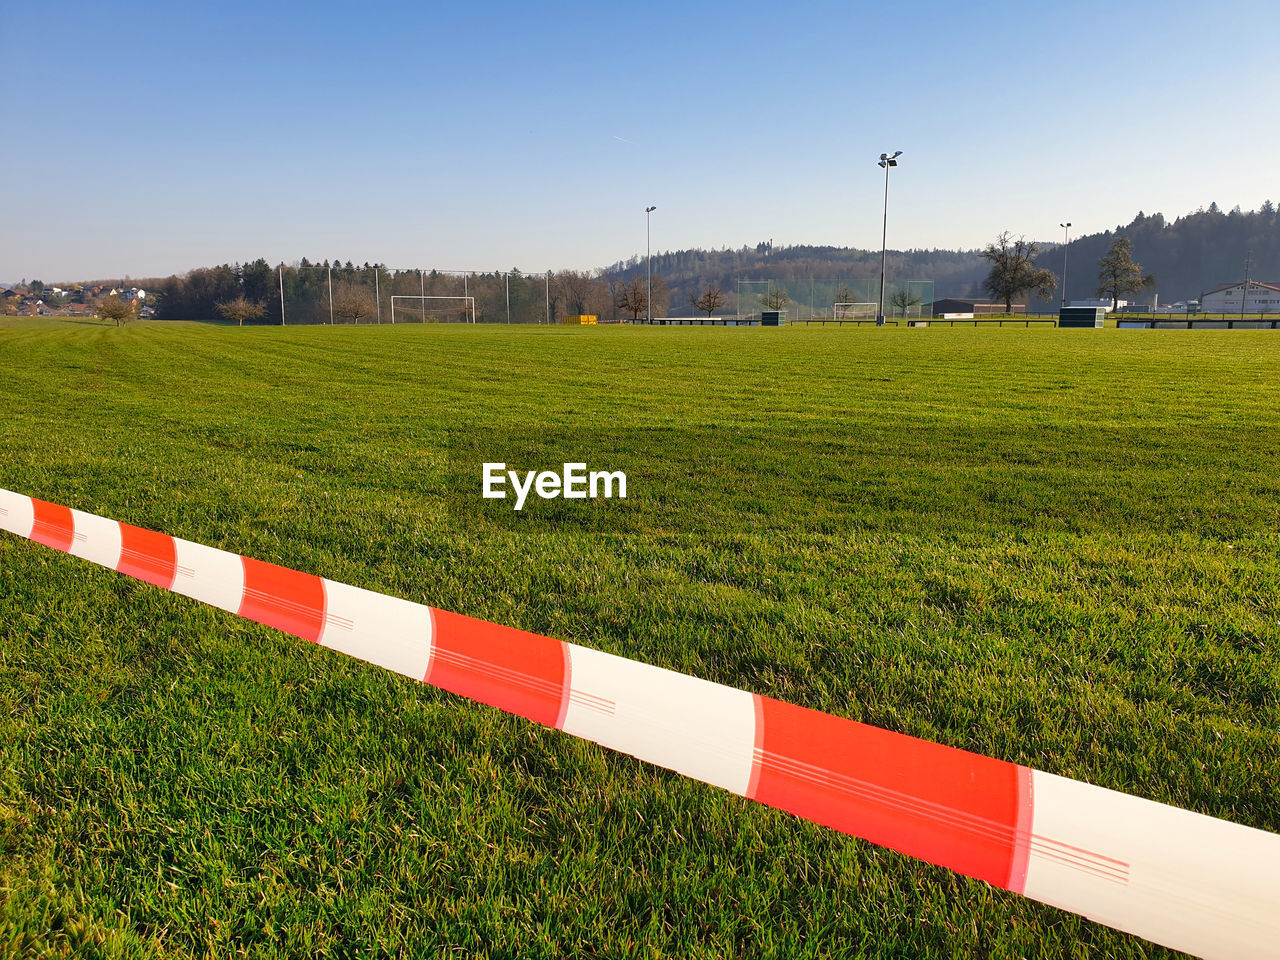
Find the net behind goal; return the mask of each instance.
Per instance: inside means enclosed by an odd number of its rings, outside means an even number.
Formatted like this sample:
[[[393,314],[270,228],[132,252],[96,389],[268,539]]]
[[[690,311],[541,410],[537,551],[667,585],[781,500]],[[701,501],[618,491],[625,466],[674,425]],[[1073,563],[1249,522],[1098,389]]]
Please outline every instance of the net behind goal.
[[[436,296],[396,295],[391,297],[391,322],[432,323],[476,323],[475,298],[470,296]]]
[[[876,319],[878,306],[877,302],[838,302],[833,305],[833,317],[838,320],[845,319],[851,320]]]

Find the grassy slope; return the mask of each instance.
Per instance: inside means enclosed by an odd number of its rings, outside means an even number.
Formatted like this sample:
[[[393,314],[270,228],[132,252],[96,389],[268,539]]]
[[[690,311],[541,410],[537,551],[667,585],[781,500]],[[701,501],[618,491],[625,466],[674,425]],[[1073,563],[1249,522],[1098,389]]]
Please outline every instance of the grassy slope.
[[[1280,764],[1280,477],[1280,336],[1267,332],[1105,332],[1040,330],[227,328],[0,322],[0,486],[374,589],[557,636],[853,718],[1276,831],[1275,781]],[[451,945],[488,955],[1159,956],[1150,945],[471,704],[7,535],[0,539],[0,952],[85,956],[431,956]],[[479,496],[481,461],[538,469],[575,459],[628,472],[626,502],[532,501],[522,514]]]

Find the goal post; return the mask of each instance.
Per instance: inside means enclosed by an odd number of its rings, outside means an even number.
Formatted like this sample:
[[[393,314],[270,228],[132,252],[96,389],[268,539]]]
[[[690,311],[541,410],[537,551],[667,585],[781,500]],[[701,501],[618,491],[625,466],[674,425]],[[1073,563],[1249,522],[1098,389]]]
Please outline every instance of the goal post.
[[[398,308],[402,317],[401,322],[443,323],[448,322],[476,323],[475,297],[469,296],[444,296],[400,295],[391,296],[391,322],[395,324]]]
[[[838,320],[842,319],[857,320],[867,319],[874,320],[877,316],[878,306],[877,302],[838,302],[833,304],[833,318]]]

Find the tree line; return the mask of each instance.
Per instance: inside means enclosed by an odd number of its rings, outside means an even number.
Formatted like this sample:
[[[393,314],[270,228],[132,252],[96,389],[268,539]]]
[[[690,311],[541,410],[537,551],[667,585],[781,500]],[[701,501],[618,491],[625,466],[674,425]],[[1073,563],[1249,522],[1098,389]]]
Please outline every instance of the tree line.
[[[1010,233],[1003,231],[996,240],[985,248],[980,256],[992,264],[984,283],[984,288],[995,300],[1004,302],[1006,314],[1012,312],[1013,301],[1027,294],[1048,298],[1059,286],[1058,278],[1052,270],[1035,265],[1039,246],[1023,238],[1013,239]],[[1117,236],[1097,264],[1097,285],[1094,291],[1097,297],[1111,299],[1114,310],[1119,300],[1153,287],[1156,281],[1154,276],[1144,273],[1143,267],[1133,261],[1130,237]]]
[[[148,291],[147,301],[159,319],[220,320],[238,323],[281,323],[283,307],[287,323],[386,322],[391,319],[390,296],[473,297],[478,321],[540,323],[570,314],[595,314],[603,321],[736,310],[736,282],[771,279],[789,285],[816,278],[844,278],[856,284],[879,277],[879,251],[811,245],[777,246],[768,241],[736,249],[664,251],[653,256],[653,306],[649,309],[646,259],[636,256],[598,270],[527,274],[515,269],[461,275],[328,260],[272,266],[264,258],[195,269],[184,275],[132,281]],[[936,297],[993,294],[991,245],[1020,265],[1012,273],[1031,310],[1052,308],[1060,297],[1075,299],[1095,296],[1101,287],[1092,269],[1124,238],[1130,262],[1142,262],[1141,278],[1158,279],[1161,300],[1193,299],[1221,284],[1241,279],[1246,255],[1252,255],[1252,277],[1264,280],[1280,279],[1280,227],[1275,206],[1269,200],[1256,211],[1221,211],[1215,204],[1169,222],[1160,214],[1138,214],[1129,224],[1072,240],[1069,244],[1015,241],[1007,233],[983,250],[912,250],[888,252],[888,274],[891,280],[933,279]],[[396,319],[456,319],[461,308],[447,301],[397,302]],[[1063,253],[1072,265],[1065,292],[1059,287]],[[996,278],[997,289],[1008,288],[1009,278]],[[1027,271],[1037,282],[1023,283]],[[896,289],[889,296],[910,297]],[[1140,289],[1156,291],[1151,281]]]
[[[397,297],[393,318],[399,322],[464,322],[473,318],[479,322],[555,323],[567,315],[593,314],[607,322],[638,318],[648,314],[648,283],[640,277],[606,276],[603,271],[562,271],[545,274],[526,274],[517,269],[463,274],[413,270],[392,270],[380,264],[302,260],[295,264],[272,266],[264,259],[192,270],[184,275],[146,281],[154,292],[156,319],[205,321],[219,319],[235,323],[300,324],[392,322],[392,297]],[[670,294],[661,276],[653,279],[653,315],[667,315]]]

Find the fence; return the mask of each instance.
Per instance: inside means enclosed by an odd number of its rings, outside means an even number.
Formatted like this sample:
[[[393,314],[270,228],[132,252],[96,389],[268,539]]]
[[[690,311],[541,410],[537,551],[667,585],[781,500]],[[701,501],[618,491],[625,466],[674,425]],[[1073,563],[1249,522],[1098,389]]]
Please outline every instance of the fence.
[[[287,324],[348,323],[460,322],[541,324],[563,313],[566,299],[560,284],[551,274],[534,275],[517,272],[487,272],[392,269],[378,267],[303,265],[277,268],[278,287],[270,319]]]
[[[878,304],[880,293],[879,276],[871,278],[845,279],[795,278],[791,279],[737,280],[735,311],[741,317],[757,317],[762,310],[784,310],[792,320],[813,319],[836,319],[836,304]],[[884,297],[884,313],[886,317],[905,319],[929,319],[932,315],[935,283],[931,280],[899,280],[886,283]]]

